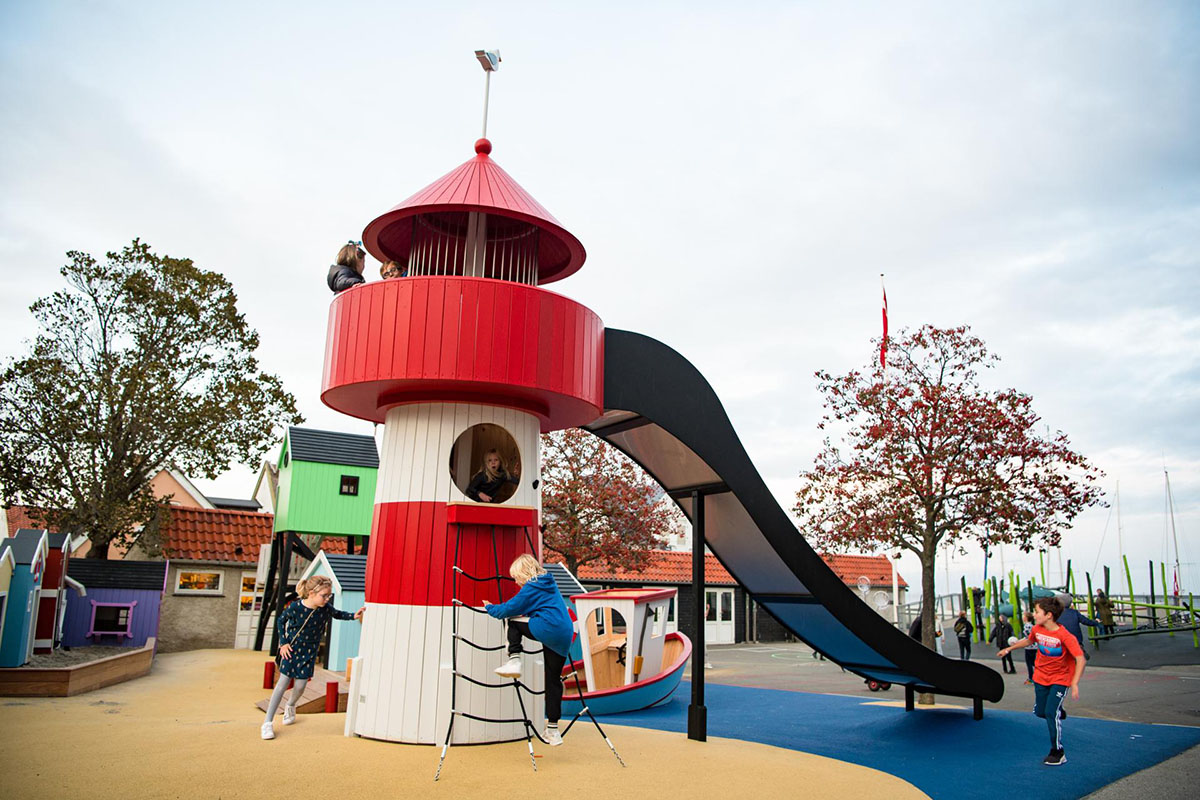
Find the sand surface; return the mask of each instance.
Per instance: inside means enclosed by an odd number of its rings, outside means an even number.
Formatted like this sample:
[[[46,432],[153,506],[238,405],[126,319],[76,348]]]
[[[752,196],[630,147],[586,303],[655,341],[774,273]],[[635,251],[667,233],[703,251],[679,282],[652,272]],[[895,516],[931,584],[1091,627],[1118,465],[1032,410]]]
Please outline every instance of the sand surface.
[[[928,797],[907,782],[878,771],[817,756],[735,740],[690,741],[683,735],[619,726],[601,717],[601,723],[629,767],[622,768],[591,725],[574,729],[563,747],[549,748],[535,742],[538,772],[532,772],[525,743],[452,748],[440,782],[432,782],[440,748],[393,744],[343,736],[344,713],[303,715],[293,727],[276,723],[276,740],[260,740],[261,713],[252,706],[266,694],[261,685],[264,654],[246,651],[210,650],[159,655],[150,676],[71,698],[0,698],[0,798],[229,798],[288,797],[415,798],[561,798],[573,796],[611,798],[743,798],[766,797],[846,798],[880,796],[895,800]]]

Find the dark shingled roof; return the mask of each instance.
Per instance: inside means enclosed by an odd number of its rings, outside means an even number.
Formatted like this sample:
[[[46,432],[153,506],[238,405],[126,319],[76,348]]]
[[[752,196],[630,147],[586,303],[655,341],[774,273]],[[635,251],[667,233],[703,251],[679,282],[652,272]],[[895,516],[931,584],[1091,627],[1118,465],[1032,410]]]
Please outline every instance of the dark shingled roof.
[[[326,558],[343,591],[364,592],[367,555],[354,555],[338,554],[326,552]]]
[[[300,461],[378,468],[379,460],[375,441],[372,436],[310,429],[291,426],[288,430],[290,459]]]
[[[0,541],[0,552],[7,548],[13,551],[15,563],[20,564],[31,564],[37,551],[37,545],[41,535],[45,531],[30,531],[30,529],[23,530],[38,534],[37,536],[14,536]],[[18,534],[23,532],[18,530]]]
[[[69,534],[49,532],[45,529],[27,529],[20,529],[13,534],[14,539],[19,537],[31,539],[36,544],[43,534],[48,534],[47,539],[49,550],[61,550],[69,538]]]
[[[257,511],[261,510],[261,505],[257,500],[251,499],[223,498],[225,497],[206,496],[207,498],[216,508],[228,510]]]
[[[82,584],[86,588],[104,588],[163,591],[166,576],[167,562],[147,561],[131,561],[76,558],[68,562],[68,576]]]
[[[569,599],[572,594],[583,594],[586,590],[562,563],[547,563],[542,566],[554,579],[560,593],[564,599]]]

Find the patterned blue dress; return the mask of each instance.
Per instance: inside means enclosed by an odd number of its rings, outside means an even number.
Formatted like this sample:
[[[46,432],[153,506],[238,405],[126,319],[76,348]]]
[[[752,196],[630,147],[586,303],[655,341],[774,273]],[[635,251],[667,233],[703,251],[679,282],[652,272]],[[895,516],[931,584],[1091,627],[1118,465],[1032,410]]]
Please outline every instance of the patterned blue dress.
[[[354,618],[353,614],[336,609],[331,603],[312,609],[305,606],[299,599],[285,607],[279,622],[279,645],[290,644],[293,649],[289,657],[280,659],[280,670],[283,675],[299,680],[306,680],[312,677],[319,646],[325,630],[331,619],[350,620]]]

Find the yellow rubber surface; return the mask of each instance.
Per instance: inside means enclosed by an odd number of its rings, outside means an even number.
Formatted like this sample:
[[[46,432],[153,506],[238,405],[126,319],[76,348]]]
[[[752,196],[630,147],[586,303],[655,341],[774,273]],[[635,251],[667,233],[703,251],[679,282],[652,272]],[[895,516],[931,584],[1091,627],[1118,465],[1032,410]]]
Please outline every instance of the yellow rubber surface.
[[[274,741],[260,740],[261,713],[253,706],[262,696],[262,652],[209,650],[159,655],[148,677],[71,698],[0,698],[0,798],[22,798],[473,798],[613,798],[644,799],[785,797],[827,798],[882,797],[897,800],[928,797],[907,782],[879,771],[818,756],[734,740],[689,741],[684,735],[615,725],[602,718],[601,723],[629,767],[622,769],[591,724],[576,726],[561,747],[549,748],[535,742],[538,772],[533,773],[525,743],[451,748],[440,782],[433,783],[440,747],[400,745],[342,736],[344,714],[302,714],[295,725],[284,727],[276,717]]]

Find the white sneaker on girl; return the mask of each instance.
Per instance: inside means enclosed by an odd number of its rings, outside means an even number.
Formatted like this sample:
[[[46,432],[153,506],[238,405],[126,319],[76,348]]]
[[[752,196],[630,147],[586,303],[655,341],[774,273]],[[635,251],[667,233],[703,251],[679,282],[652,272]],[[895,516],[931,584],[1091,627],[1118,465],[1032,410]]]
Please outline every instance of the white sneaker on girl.
[[[286,726],[294,724],[296,719],[296,710],[294,706],[286,705],[284,709],[282,720],[282,724]]]
[[[559,746],[563,744],[563,740],[557,726],[549,726],[548,724],[543,737],[549,746]]]
[[[494,673],[502,677],[513,678],[520,678],[522,671],[521,658],[517,655],[512,655],[504,664],[494,670]]]
[[[273,725],[271,721],[265,721],[261,727],[261,738],[264,740],[271,740],[275,738],[275,735],[273,729]]]

